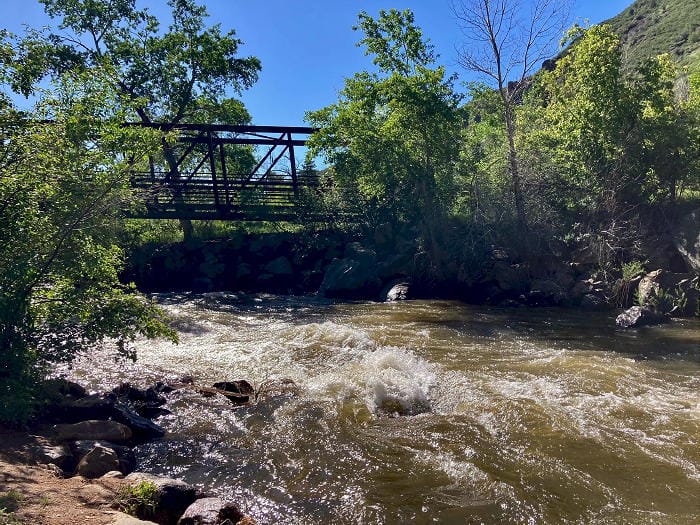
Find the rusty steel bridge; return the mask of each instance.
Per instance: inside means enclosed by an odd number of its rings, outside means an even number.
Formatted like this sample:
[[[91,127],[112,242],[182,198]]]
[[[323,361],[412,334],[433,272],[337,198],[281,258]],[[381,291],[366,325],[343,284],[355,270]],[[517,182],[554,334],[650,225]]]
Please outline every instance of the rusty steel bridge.
[[[311,193],[320,191],[318,172],[299,170],[296,148],[304,146],[308,137],[317,130],[309,127],[301,127],[206,124],[137,124],[133,125],[157,128],[171,135],[168,139],[164,139],[162,151],[149,157],[148,164],[134,166],[131,176],[131,184],[141,198],[143,205],[129,212],[130,217],[155,219],[244,220],[263,220],[294,221],[309,220],[309,210],[304,205]]]

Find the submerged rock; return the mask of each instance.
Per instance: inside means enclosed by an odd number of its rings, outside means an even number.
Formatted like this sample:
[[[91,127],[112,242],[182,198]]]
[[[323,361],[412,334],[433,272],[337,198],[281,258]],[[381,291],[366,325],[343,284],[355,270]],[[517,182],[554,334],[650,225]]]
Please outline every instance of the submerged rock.
[[[616,321],[616,326],[623,328],[632,328],[662,324],[669,321],[669,317],[668,316],[650,308],[637,306],[634,306],[617,316]]]
[[[245,516],[235,504],[229,502],[225,502],[218,498],[203,498],[197,500],[187,508],[185,512],[179,520],[177,525],[219,525],[223,523],[237,524]]]

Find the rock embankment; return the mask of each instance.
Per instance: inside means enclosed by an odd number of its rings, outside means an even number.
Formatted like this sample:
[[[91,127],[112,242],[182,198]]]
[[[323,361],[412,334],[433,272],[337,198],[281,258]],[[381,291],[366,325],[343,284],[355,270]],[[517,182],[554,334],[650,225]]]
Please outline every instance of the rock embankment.
[[[165,436],[165,431],[145,414],[165,415],[166,394],[182,388],[192,389],[208,397],[217,395],[229,400],[233,407],[248,403],[254,394],[254,388],[246,381],[222,381],[210,387],[197,386],[187,378],[173,385],[157,384],[145,390],[124,383],[105,395],[89,394],[78,384],[61,379],[47,380],[45,389],[50,401],[32,433],[21,433],[0,429],[5,436],[11,435],[0,448],[0,460],[4,474],[0,478],[4,490],[19,494],[36,492],[34,485],[60,486],[67,502],[84,497],[71,491],[84,491],[86,486],[100,496],[94,498],[94,509],[84,502],[64,509],[65,515],[50,516],[31,505],[7,511],[36,523],[71,525],[78,523],[121,524],[155,523],[165,525],[196,523],[202,525],[236,524],[249,525],[256,523],[233,503],[213,498],[182,481],[141,472],[133,472],[137,465],[133,447]],[[125,504],[132,498],[137,497],[144,483],[153,488],[152,500],[145,506]],[[138,517],[131,517],[110,509],[115,507],[134,511]],[[62,519],[67,515],[75,519]],[[91,510],[82,510],[87,505]]]

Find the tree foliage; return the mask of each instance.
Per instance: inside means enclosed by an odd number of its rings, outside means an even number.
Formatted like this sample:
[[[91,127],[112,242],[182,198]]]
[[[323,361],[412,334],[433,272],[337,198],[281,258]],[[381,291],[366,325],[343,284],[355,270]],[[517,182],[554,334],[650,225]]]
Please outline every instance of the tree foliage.
[[[362,12],[358,28],[364,32],[361,42],[373,56],[379,72],[360,72],[346,81],[337,103],[307,114],[308,121],[321,130],[311,138],[310,146],[315,154],[323,154],[334,167],[335,183],[344,187],[354,188],[367,206],[376,209],[380,216],[397,224],[405,223],[418,224],[424,239],[435,254],[440,219],[445,213],[454,194],[453,187],[454,168],[459,154],[460,98],[453,89],[453,79],[447,76],[443,67],[433,67],[434,57],[428,43],[414,24],[411,11],[381,11],[377,20]]]

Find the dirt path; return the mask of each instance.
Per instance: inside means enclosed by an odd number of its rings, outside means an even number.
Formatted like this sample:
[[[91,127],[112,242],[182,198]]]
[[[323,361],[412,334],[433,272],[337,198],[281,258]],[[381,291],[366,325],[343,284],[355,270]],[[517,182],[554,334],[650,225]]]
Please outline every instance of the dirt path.
[[[19,432],[14,432],[0,427],[0,509],[5,508],[5,512],[0,512],[0,525],[29,524],[64,525],[107,525],[115,522],[115,514],[112,508],[117,493],[123,482],[117,479],[106,479],[90,480],[80,477],[63,479],[44,466],[26,464],[29,460],[28,449],[34,444],[45,442],[41,437]]]

